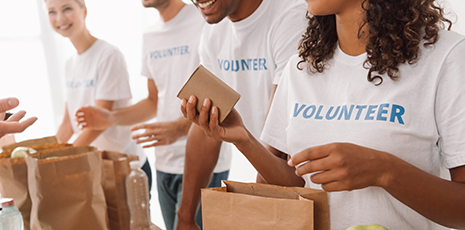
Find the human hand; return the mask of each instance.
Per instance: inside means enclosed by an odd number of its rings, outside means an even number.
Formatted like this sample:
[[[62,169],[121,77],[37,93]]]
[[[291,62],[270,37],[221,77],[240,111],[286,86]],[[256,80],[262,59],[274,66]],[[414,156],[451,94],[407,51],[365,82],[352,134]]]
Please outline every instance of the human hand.
[[[112,126],[111,117],[111,111],[101,107],[93,106],[85,106],[87,107],[82,107],[77,110],[75,114],[75,119],[78,123],[78,126],[82,128],[81,129],[85,128],[89,128],[95,130],[104,130]]]
[[[132,139],[135,139],[137,144],[145,143],[150,142],[154,142],[148,145],[144,145],[143,148],[153,147],[163,145],[168,145],[173,143],[183,136],[187,135],[187,132],[184,124],[178,124],[183,122],[178,120],[179,121],[165,122],[157,122],[149,124],[143,124],[145,123],[133,125],[130,129],[131,131],[144,130],[144,133],[132,135]]]
[[[212,107],[212,102],[206,98],[199,114],[196,109],[197,98],[194,96],[190,96],[189,101],[182,99],[181,110],[184,116],[189,119],[200,127],[209,136],[215,139],[232,143],[237,143],[242,142],[248,140],[248,132],[243,123],[239,113],[233,108],[229,114],[221,124],[219,124],[219,115],[218,108],[215,106]]]
[[[301,164],[296,170],[296,174],[300,176],[309,173],[316,173],[311,176],[312,183],[321,184],[322,188],[327,191],[350,191],[356,189],[360,189],[371,186],[377,186],[384,187],[388,178],[388,173],[391,162],[391,154],[384,152],[348,143],[332,143],[306,149],[294,155],[287,163],[291,166],[296,166]]]
[[[180,219],[178,219],[177,226],[176,225],[176,230],[200,230],[200,227],[194,222],[196,221],[186,222],[185,222]]]
[[[16,107],[19,105],[19,100],[16,98],[6,98],[4,99],[0,99],[0,138],[7,134],[24,132],[23,131],[34,123],[37,119],[37,117],[32,117],[20,122],[21,119],[25,116],[26,112],[24,111],[20,111],[12,115],[5,121],[4,121],[6,111],[7,111]]]

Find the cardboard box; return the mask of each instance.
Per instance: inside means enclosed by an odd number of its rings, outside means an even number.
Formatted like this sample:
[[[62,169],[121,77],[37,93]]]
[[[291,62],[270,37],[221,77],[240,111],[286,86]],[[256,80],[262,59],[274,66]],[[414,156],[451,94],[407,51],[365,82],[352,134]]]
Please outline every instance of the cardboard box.
[[[213,106],[218,107],[219,113],[220,124],[227,116],[240,98],[240,94],[238,93],[205,68],[204,66],[200,65],[193,73],[178,93],[177,98],[184,99],[188,100],[191,95],[195,95],[198,99],[197,106],[197,111],[200,111],[202,107],[203,101],[208,97],[212,102]]]
[[[265,230],[280,230],[284,229],[289,230],[329,230],[329,208],[327,198],[327,194],[325,191],[299,187],[285,187],[272,185],[252,183],[244,183],[229,181],[223,181],[224,187],[202,189],[202,195],[201,193],[203,226],[203,230],[215,230],[219,229],[224,230],[242,229]]]

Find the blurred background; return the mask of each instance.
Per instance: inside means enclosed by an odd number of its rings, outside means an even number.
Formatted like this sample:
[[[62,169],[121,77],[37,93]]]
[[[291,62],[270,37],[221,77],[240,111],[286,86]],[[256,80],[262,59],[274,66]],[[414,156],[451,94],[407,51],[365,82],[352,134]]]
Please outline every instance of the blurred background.
[[[54,32],[50,27],[42,0],[0,0],[0,98],[17,97],[21,102],[19,107],[12,111],[27,110],[26,117],[35,116],[39,118],[37,122],[23,133],[15,135],[16,140],[20,141],[54,135],[63,116],[64,108],[64,100],[62,75],[66,59],[75,51],[68,39],[62,37]],[[88,8],[87,26],[92,34],[98,38],[103,39],[117,46],[124,53],[130,76],[134,103],[147,96],[146,77],[140,76],[142,36],[144,29],[158,20],[158,12],[154,9],[146,9],[142,6],[141,1],[115,0],[85,0]],[[451,29],[465,35],[465,0],[440,0],[439,3],[446,9],[447,17],[455,23]],[[230,180],[249,182],[255,181],[256,172],[243,156],[237,152],[233,156]],[[164,225],[158,203],[156,191],[152,191],[151,210],[152,222],[164,229]],[[154,156],[154,149],[150,148],[145,150],[153,168]],[[182,0],[190,4],[189,0]]]

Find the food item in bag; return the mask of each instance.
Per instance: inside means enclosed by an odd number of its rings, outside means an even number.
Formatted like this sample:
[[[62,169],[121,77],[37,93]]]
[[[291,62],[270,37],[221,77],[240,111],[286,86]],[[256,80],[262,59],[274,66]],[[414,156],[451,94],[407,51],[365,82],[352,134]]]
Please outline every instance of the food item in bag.
[[[18,158],[23,157],[28,153],[32,154],[37,152],[36,150],[28,147],[16,147],[12,152],[10,158]]]
[[[352,226],[349,228],[345,230],[388,230],[388,229],[380,225],[376,224],[371,224],[373,225],[358,225]]]

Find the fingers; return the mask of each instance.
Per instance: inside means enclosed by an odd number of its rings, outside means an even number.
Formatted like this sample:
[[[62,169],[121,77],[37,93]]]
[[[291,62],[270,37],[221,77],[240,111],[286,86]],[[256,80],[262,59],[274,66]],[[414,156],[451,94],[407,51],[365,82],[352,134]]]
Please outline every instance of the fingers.
[[[131,132],[132,131],[136,131],[141,129],[145,129],[152,128],[153,126],[153,124],[150,125],[145,123],[139,123],[141,124],[137,124],[130,127]]]
[[[10,98],[0,99],[0,112],[5,112],[14,108],[18,106],[19,104],[19,100],[16,98],[12,98],[14,97]]]
[[[187,110],[186,105],[187,107],[187,101],[186,99],[182,99],[181,105],[180,109],[181,107],[181,111],[182,113],[185,118],[188,118],[187,114]]]
[[[211,102],[209,99],[205,99],[203,103],[203,105],[199,115],[199,126],[208,134],[210,134],[209,122],[210,116],[210,112]]]
[[[19,121],[25,116],[26,112],[22,110],[23,111],[20,111],[16,113],[15,113],[6,121],[12,122]]]
[[[194,96],[190,96],[189,100],[186,105],[186,112],[187,118],[191,120],[193,122],[198,125],[198,113],[196,107],[197,102],[197,98]]]
[[[326,165],[326,161],[323,159],[318,159],[320,160],[307,161],[297,166],[296,171],[295,170],[296,175],[301,176],[305,174],[321,171],[324,171],[330,169],[330,167]]]
[[[219,124],[219,120],[218,116],[219,116],[218,108],[215,106],[213,106],[211,110],[211,112],[209,124],[209,129],[211,130],[213,134],[215,133],[219,133],[220,129]]]
[[[288,161],[288,165],[292,166],[296,166],[306,161],[309,161],[319,159],[325,157],[329,155],[329,151],[325,145],[321,146],[318,146],[306,149],[298,153],[291,157],[292,158]]]
[[[88,112],[86,108],[82,107],[77,110],[76,110],[74,119],[77,123],[79,128],[80,126],[81,130],[82,128],[86,128],[88,127],[87,120],[86,116]]]
[[[18,133],[22,132],[27,128],[33,124],[38,119],[35,117],[31,117],[24,121],[20,122],[8,122],[10,121],[4,122],[0,122],[1,124],[1,129],[2,133],[8,134],[9,133]]]

